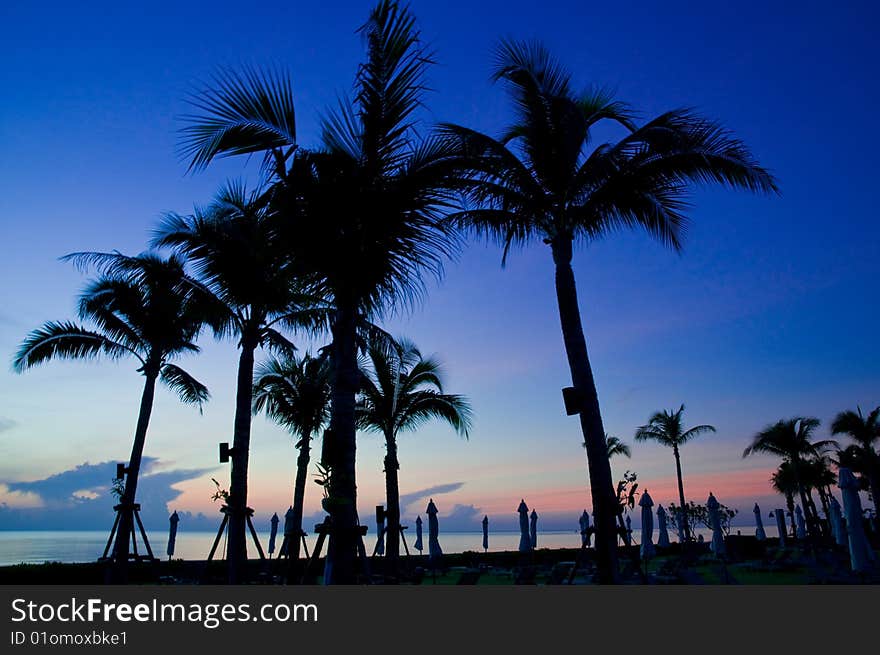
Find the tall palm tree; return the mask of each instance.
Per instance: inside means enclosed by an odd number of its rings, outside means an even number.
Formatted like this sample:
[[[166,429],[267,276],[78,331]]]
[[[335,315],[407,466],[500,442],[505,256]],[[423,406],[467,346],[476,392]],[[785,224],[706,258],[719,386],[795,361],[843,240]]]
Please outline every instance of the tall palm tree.
[[[78,302],[78,314],[81,321],[92,324],[88,327],[71,322],[49,322],[29,334],[15,355],[13,366],[18,373],[53,359],[135,358],[139,365],[137,371],[144,376],[144,384],[122,498],[114,554],[117,572],[123,580],[134,526],[132,510],[134,506],[143,453],[158,380],[177,393],[182,402],[201,406],[209,397],[208,389],[173,361],[179,356],[200,351],[195,342],[205,322],[209,319],[208,304],[198,285],[185,274],[183,260],[173,255],[165,260],[152,252],[130,257],[119,253],[84,252],[65,256],[83,270],[95,266],[100,275],[87,285]]]
[[[246,534],[249,453],[251,428],[255,351],[262,346],[281,353],[291,353],[295,346],[281,333],[280,328],[294,329],[320,326],[323,315],[312,299],[298,291],[298,278],[286,253],[274,237],[269,223],[270,205],[266,195],[247,191],[243,184],[230,183],[219,192],[212,205],[189,216],[169,214],[157,229],[153,242],[155,246],[174,248],[187,258],[205,289],[211,293],[220,317],[214,333],[219,337],[230,336],[236,339],[240,353],[238,366],[234,420],[230,494],[227,501],[228,525],[227,555],[229,583],[237,583],[242,580],[247,557]]]
[[[783,495],[786,501],[786,506],[790,520],[790,533],[793,537],[796,533],[795,506],[794,495],[798,493],[797,481],[794,475],[792,465],[787,461],[783,461],[778,467],[771,477],[771,484],[774,490]]]
[[[630,458],[631,456],[631,451],[628,445],[616,436],[610,436],[606,434],[606,442],[608,457],[610,459],[615,456],[620,455]]]
[[[414,344],[406,340],[398,340],[391,349],[385,343],[371,344],[368,353],[371,366],[363,371],[362,385],[357,410],[358,427],[365,430],[380,432],[384,437],[386,448],[384,467],[386,486],[386,557],[390,560],[392,571],[399,555],[400,519],[398,437],[401,432],[413,431],[429,420],[436,419],[444,421],[467,439],[471,424],[471,407],[463,396],[444,393],[441,366],[434,357],[424,357]]]
[[[867,478],[876,511],[880,513],[880,454],[875,448],[875,444],[880,444],[880,407],[877,407],[865,417],[859,407],[855,413],[851,410],[840,412],[835,418],[831,427],[832,435],[845,435],[851,438],[855,443],[848,447],[851,463],[856,471]]]
[[[820,529],[809,509],[811,505],[809,501],[806,480],[807,461],[813,458],[827,448],[836,445],[832,440],[812,441],[813,434],[820,424],[819,419],[811,417],[795,417],[787,420],[781,420],[769,426],[754,436],[752,442],[743,452],[743,458],[756,453],[772,454],[779,457],[790,464],[798,494],[805,512],[810,536],[816,540],[820,535]]]
[[[329,507],[332,523],[325,580],[330,583],[354,583],[359,535],[355,475],[356,440],[355,403],[361,380],[357,359],[357,326],[395,309],[407,309],[423,296],[425,274],[442,275],[442,263],[457,252],[459,244],[455,231],[444,219],[444,212],[459,203],[453,190],[457,168],[452,147],[441,139],[420,140],[415,132],[415,112],[423,103],[425,70],[432,59],[422,43],[412,13],[391,0],[381,0],[360,30],[366,42],[366,61],[358,68],[353,99],[346,99],[324,120],[321,147],[311,151],[297,147],[293,125],[294,112],[289,83],[283,75],[225,74],[218,89],[202,98],[184,136],[184,147],[198,168],[218,156],[263,151],[272,189],[278,243],[284,243],[303,275],[314,283],[314,292],[333,304],[331,358],[334,370],[330,426],[324,438],[325,463],[331,469]]]
[[[685,430],[682,423],[684,408],[683,403],[677,411],[664,410],[656,413],[650,418],[648,423],[638,428],[634,436],[637,441],[655,440],[662,445],[672,448],[675,460],[679,495],[680,507],[686,507],[680,458],[680,447],[697,436],[706,433],[713,433],[717,430],[711,425],[703,424]],[[685,539],[690,540],[691,536],[687,522],[683,520],[684,526]]]
[[[294,581],[297,577],[305,491],[310,454],[310,442],[324,427],[329,419],[331,384],[331,371],[327,358],[307,355],[300,358],[293,356],[269,359],[257,368],[255,380],[254,407],[256,412],[264,411],[269,418],[289,431],[296,440],[295,446],[298,450],[292,507],[292,532],[287,545],[288,567],[288,582]]]
[[[617,580],[614,521],[616,504],[599,401],[581,320],[574,274],[571,264],[574,242],[590,243],[623,228],[641,228],[678,252],[687,220],[686,192],[692,183],[716,183],[752,191],[776,192],[775,179],[756,162],[745,145],[726,130],[688,110],[673,110],[638,127],[629,108],[604,91],[575,92],[569,73],[540,44],[504,40],[497,49],[493,79],[504,83],[510,93],[515,119],[499,140],[459,125],[443,125],[442,134],[460,148],[464,164],[471,170],[470,207],[456,217],[474,232],[499,241],[504,246],[503,264],[511,248],[537,242],[548,244],[556,267],[555,284],[561,326],[583,437],[587,445],[589,476],[596,520],[599,578],[608,583]],[[603,123],[616,123],[629,133],[620,140],[591,147],[592,128]]]

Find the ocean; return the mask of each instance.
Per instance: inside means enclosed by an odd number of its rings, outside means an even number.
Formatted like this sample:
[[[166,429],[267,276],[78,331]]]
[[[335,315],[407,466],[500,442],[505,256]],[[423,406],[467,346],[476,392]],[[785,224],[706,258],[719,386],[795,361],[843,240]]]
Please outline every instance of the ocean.
[[[0,566],[24,563],[42,563],[47,561],[68,562],[92,562],[102,555],[108,536],[107,531],[0,531]],[[206,559],[217,532],[190,532],[179,530],[176,539],[174,559],[201,560]],[[442,532],[442,525],[439,539],[443,552],[456,553],[470,551],[482,552],[482,532]],[[538,531],[537,548],[576,548],[580,546],[580,536],[575,530],[567,531]],[[489,532],[489,551],[507,551],[518,550],[520,532]],[[167,531],[147,531],[154,556],[166,559]],[[734,525],[730,534],[754,535],[756,527]],[[375,535],[368,534],[365,539],[366,552],[372,554],[375,544]],[[768,537],[778,537],[774,522],[767,522],[764,527]],[[269,533],[262,531],[259,535],[264,552],[268,549]],[[224,558],[224,539],[222,538],[214,559]],[[258,557],[250,536],[248,541],[249,557]],[[314,548],[316,537],[309,534],[307,541],[309,552]],[[711,539],[711,532],[703,528],[696,532],[705,539]],[[640,529],[633,527],[633,541],[639,543]],[[407,533],[407,542],[412,553],[414,535]],[[276,540],[276,555],[282,539],[280,534]],[[675,542],[677,537],[670,531],[670,539]],[[427,530],[422,538],[427,547]]]

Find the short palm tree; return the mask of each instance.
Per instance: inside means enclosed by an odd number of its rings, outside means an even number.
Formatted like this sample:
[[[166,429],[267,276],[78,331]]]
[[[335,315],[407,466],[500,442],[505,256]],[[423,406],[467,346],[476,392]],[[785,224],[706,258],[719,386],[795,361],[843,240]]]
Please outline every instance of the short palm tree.
[[[364,369],[357,411],[358,426],[362,429],[382,433],[386,447],[384,466],[386,486],[386,557],[390,560],[392,569],[399,554],[400,520],[398,437],[401,432],[413,431],[426,422],[434,419],[444,421],[467,439],[471,423],[471,407],[463,396],[444,393],[441,366],[434,357],[424,357],[414,344],[406,340],[398,340],[391,349],[385,343],[371,344],[368,352],[370,367]]]
[[[675,460],[679,495],[680,507],[686,507],[680,458],[680,447],[697,436],[706,433],[713,433],[717,430],[711,425],[699,425],[686,430],[682,423],[684,408],[683,403],[677,411],[669,411],[665,410],[654,414],[646,425],[639,427],[635,434],[635,440],[640,441],[653,440],[667,447],[672,448]],[[684,521],[685,540],[690,540],[691,536],[686,521]]]
[[[407,308],[424,295],[424,275],[441,276],[443,262],[457,252],[459,242],[443,213],[459,201],[453,190],[456,169],[451,147],[440,139],[421,140],[415,132],[415,113],[423,104],[425,72],[430,61],[410,11],[391,0],[380,0],[360,30],[366,42],[366,61],[358,68],[353,99],[344,101],[324,120],[321,147],[310,151],[296,146],[291,85],[282,74],[223,75],[218,89],[202,97],[184,135],[184,148],[197,168],[219,156],[262,151],[272,186],[277,241],[284,244],[304,276],[314,282],[314,293],[333,304],[331,359],[334,368],[330,426],[323,442],[331,471],[328,503],[333,523],[325,579],[328,583],[355,583],[358,554],[355,465],[356,451],[355,402],[361,384],[356,351],[358,326],[391,310]]]
[[[182,402],[200,405],[209,398],[208,389],[173,361],[179,356],[200,351],[195,341],[209,316],[205,299],[196,283],[185,275],[183,260],[173,255],[166,260],[153,253],[130,256],[114,253],[85,252],[66,256],[82,268],[96,266],[100,276],[89,283],[79,299],[78,312],[80,320],[92,324],[92,328],[70,322],[49,322],[29,334],[17,352],[13,364],[15,370],[19,372],[48,361],[57,359],[134,358],[139,364],[138,372],[144,376],[144,385],[122,497],[114,554],[118,572],[123,571],[129,555],[129,547],[134,528],[132,509],[135,502],[141,463],[158,379],[177,393]]]
[[[616,456],[622,455],[630,459],[631,455],[631,451],[628,445],[616,436],[610,436],[606,434],[606,442],[608,457],[610,459]]]
[[[468,209],[456,217],[474,232],[496,240],[504,246],[503,263],[511,248],[537,242],[549,245],[556,271],[555,284],[561,326],[583,438],[586,443],[597,534],[597,562],[602,582],[617,580],[615,519],[616,503],[599,402],[581,320],[572,262],[574,243],[590,243],[624,228],[642,229],[673,249],[680,250],[687,217],[686,193],[691,183],[716,183],[752,191],[776,192],[775,179],[756,162],[745,145],[728,131],[688,110],[669,111],[638,127],[629,108],[604,91],[575,92],[570,75],[541,44],[507,41],[498,46],[493,79],[505,83],[512,101],[515,120],[499,140],[459,125],[443,125],[442,134],[461,149],[462,163],[471,171]],[[629,133],[617,142],[592,145],[592,128],[605,123],[617,124]]]
[[[238,366],[233,431],[231,478],[227,508],[229,518],[227,555],[230,584],[241,582],[247,557],[246,533],[249,451],[250,447],[255,351],[262,346],[283,354],[293,352],[294,346],[279,330],[318,327],[326,316],[312,300],[298,291],[298,278],[285,251],[274,238],[269,222],[270,206],[265,195],[247,191],[243,185],[231,183],[222,189],[213,203],[189,216],[169,214],[157,230],[153,242],[157,247],[170,247],[185,255],[205,289],[212,295],[219,320],[214,332],[218,337],[230,336],[236,339],[240,353]]]
[[[859,407],[856,412],[850,410],[839,413],[835,418],[831,427],[832,435],[846,435],[855,442],[846,449],[849,453],[849,458],[856,471],[867,478],[869,486],[875,507],[875,512],[880,512],[880,453],[875,449],[875,445],[880,445],[880,407],[877,407],[865,417]]]
[[[256,412],[264,411],[269,418],[289,431],[296,440],[295,446],[298,450],[292,507],[292,528],[287,545],[288,567],[288,582],[295,582],[300,551],[304,499],[312,439],[324,428],[329,419],[331,384],[331,371],[327,358],[307,355],[302,357],[290,356],[269,359],[257,368],[255,380],[254,407]]]
[[[826,448],[836,446],[832,440],[812,441],[813,434],[820,424],[819,419],[811,417],[796,417],[786,420],[781,420],[769,426],[754,436],[751,444],[744,450],[743,458],[758,453],[774,455],[789,463],[801,503],[805,511],[810,537],[816,540],[820,535],[820,529],[809,509],[812,505],[809,501],[806,480],[807,461],[814,458]]]

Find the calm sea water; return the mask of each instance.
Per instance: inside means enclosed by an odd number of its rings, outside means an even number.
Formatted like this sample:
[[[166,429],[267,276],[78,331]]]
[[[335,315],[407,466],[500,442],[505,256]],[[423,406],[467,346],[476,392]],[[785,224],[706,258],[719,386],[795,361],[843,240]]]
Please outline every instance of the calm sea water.
[[[0,531],[0,566],[22,563],[41,563],[46,561],[79,562],[93,561],[102,555],[109,534],[103,531]],[[177,534],[174,558],[197,560],[206,559],[216,534],[215,532],[188,532],[181,530]],[[482,551],[482,534],[478,532],[443,533],[441,525],[440,542],[444,552],[451,553],[470,551]],[[580,546],[580,535],[573,531],[547,531],[538,533],[538,548],[576,548]],[[518,549],[520,534],[516,532],[489,532],[489,551],[509,551]],[[166,559],[167,532],[149,531],[148,536],[155,556]],[[739,531],[744,535],[754,535],[755,526],[734,526],[731,533]],[[368,533],[364,543],[368,553],[372,553],[375,545],[375,536]],[[764,526],[768,537],[778,537],[775,525],[769,522]],[[225,544],[222,538],[214,559],[224,558]],[[264,551],[268,548],[269,533],[259,534]],[[311,535],[307,537],[309,552],[313,549],[316,537]],[[257,557],[256,551],[250,538],[248,544],[250,556]],[[706,539],[711,539],[711,531],[703,529],[697,531]],[[407,542],[412,552],[414,536],[407,534]],[[639,542],[640,531],[634,528],[634,542]],[[281,534],[276,541],[276,550],[281,544]],[[427,547],[427,532],[422,540]],[[676,541],[676,536],[670,532],[671,541]]]

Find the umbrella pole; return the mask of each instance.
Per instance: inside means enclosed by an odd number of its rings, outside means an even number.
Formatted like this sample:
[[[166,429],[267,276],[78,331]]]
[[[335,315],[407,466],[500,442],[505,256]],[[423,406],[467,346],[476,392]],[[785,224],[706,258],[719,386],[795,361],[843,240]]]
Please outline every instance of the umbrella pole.
[[[112,526],[110,534],[101,559],[107,559],[112,544],[117,531],[118,525],[120,520],[120,516],[117,510],[113,526]]]
[[[255,511],[251,508],[246,508],[246,521],[255,545],[261,560],[266,560],[265,555],[261,545],[259,539],[252,521],[252,517]]]
[[[208,556],[207,561],[208,562],[212,561],[222,535],[223,535],[228,523],[228,519],[227,508],[224,506],[221,510],[224,516],[219,528],[216,536]]]
[[[147,552],[148,559],[152,560],[155,559],[148,539],[147,534],[139,514],[140,506],[138,503],[133,506],[133,513],[138,527],[141,533],[142,539]]]
[[[400,525],[399,528],[402,543],[403,543],[405,551],[407,557],[411,556],[410,555],[404,532],[408,527]]]

